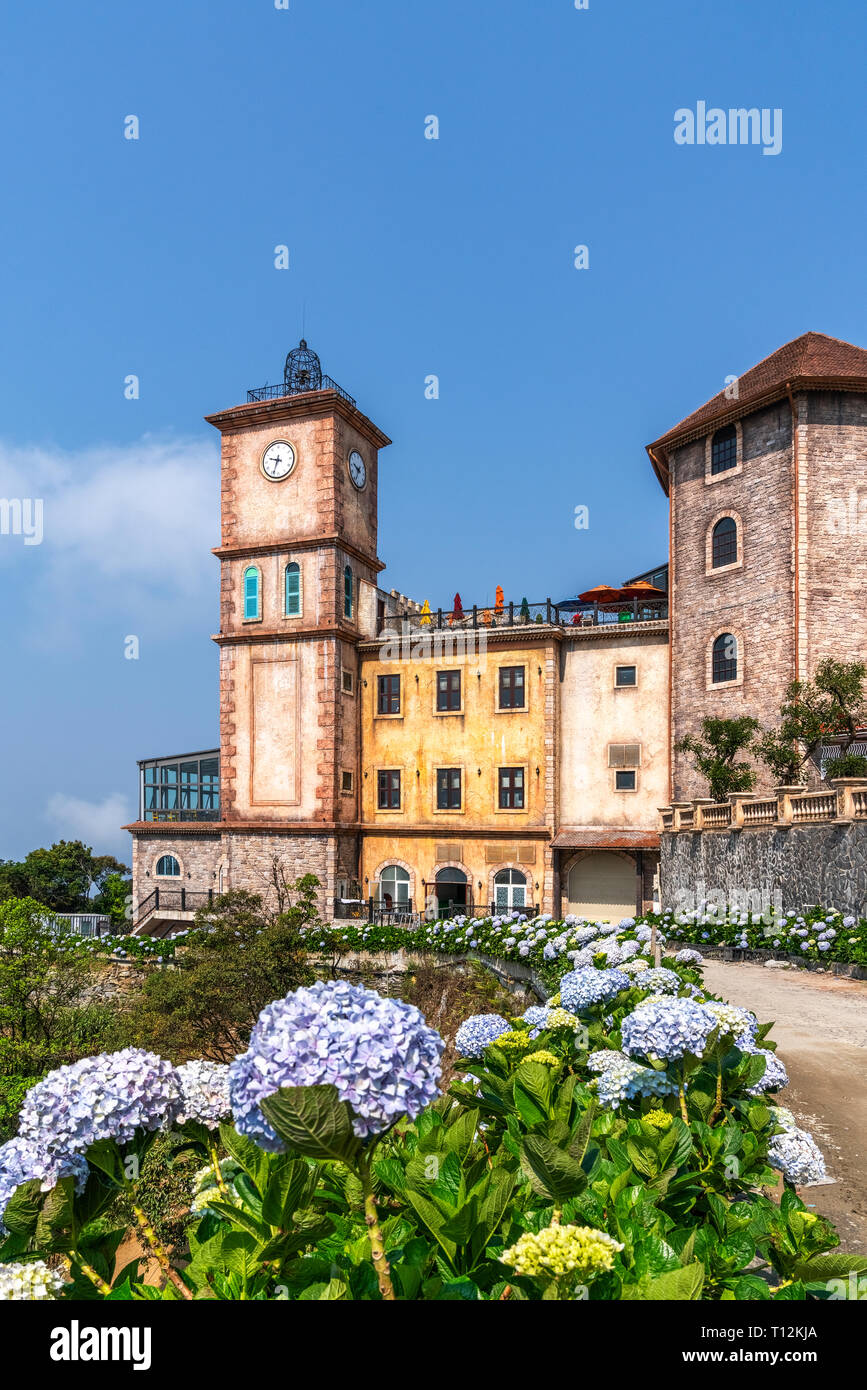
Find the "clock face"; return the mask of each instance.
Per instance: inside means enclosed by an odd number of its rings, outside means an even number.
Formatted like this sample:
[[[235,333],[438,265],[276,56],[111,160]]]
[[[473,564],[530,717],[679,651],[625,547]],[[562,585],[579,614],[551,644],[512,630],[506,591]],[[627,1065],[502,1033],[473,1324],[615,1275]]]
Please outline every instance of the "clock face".
[[[296,461],[296,453],[294,447],[286,441],[275,441],[267,447],[263,454],[261,465],[262,471],[269,480],[278,481],[288,477],[295,467]]]
[[[366,471],[366,466],[363,457],[356,449],[349,454],[348,465],[351,480],[355,487],[359,490],[363,489],[366,483],[367,476]]]

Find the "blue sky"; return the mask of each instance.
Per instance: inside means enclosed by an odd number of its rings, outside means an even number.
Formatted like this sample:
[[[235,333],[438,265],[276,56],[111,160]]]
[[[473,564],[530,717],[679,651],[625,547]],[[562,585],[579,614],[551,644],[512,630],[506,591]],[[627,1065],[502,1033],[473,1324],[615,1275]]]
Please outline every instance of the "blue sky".
[[[44,499],[43,544],[0,534],[0,621],[3,643],[0,857],[16,857],[51,838],[81,836],[106,852],[128,848],[117,826],[135,810],[135,758],[212,746],[217,740],[217,605],[218,477],[216,436],[201,416],[244,399],[247,387],[277,380],[302,327],[329,371],[396,442],[380,460],[380,544],[385,584],[436,603],[492,601],[496,585],[533,601],[624,578],[665,557],[668,510],[642,447],[767,353],[810,328],[864,345],[863,7],[840,3],[650,4],[563,0],[441,0],[435,4],[347,0],[193,0],[75,6],[50,0],[3,17],[0,109],[4,216],[0,220],[0,497]],[[698,103],[783,110],[783,152],[765,157],[757,146],[676,146],[673,112]],[[290,270],[274,269],[275,245],[290,246]],[[140,118],[140,140],[123,139],[125,116]],[[140,638],[140,660],[124,659],[125,636]],[[575,245],[589,246],[589,270],[574,269]],[[140,400],[123,398],[128,374],[140,377]],[[427,375],[440,377],[440,399],[424,399]],[[574,529],[577,505],[590,507],[589,530]],[[423,138],[427,116],[438,116],[440,139]]]

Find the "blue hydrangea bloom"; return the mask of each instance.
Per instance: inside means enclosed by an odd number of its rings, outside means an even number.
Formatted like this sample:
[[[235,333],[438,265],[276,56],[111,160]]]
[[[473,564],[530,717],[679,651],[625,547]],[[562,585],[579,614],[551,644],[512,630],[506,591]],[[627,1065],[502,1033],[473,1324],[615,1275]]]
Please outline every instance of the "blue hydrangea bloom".
[[[623,972],[615,969],[599,970],[591,967],[571,971],[562,977],[560,988],[562,1007],[574,1013],[580,1013],[599,1003],[608,1002],[620,992],[632,988],[632,982],[629,976]]]
[[[544,1028],[548,1013],[547,1006],[538,1005],[528,1007],[522,1016],[523,1020],[529,1024],[531,1028]],[[466,1056],[470,1055],[464,1051],[462,1055]],[[476,1016],[479,1017],[497,1017],[495,1016]]]
[[[137,1129],[152,1131],[171,1127],[180,1112],[182,1102],[180,1080],[172,1063],[150,1052],[130,1047],[117,1052],[100,1054],[54,1070],[27,1092],[21,1111],[19,1126],[20,1136],[50,1157],[84,1152],[97,1140],[109,1138],[125,1143],[132,1139]]]
[[[752,1087],[746,1088],[748,1094],[752,1096],[758,1096],[769,1090],[776,1090],[788,1086],[789,1080],[785,1066],[775,1053],[769,1050],[754,1047],[750,1041],[742,1050],[765,1058],[766,1065],[764,1073]]]
[[[602,1069],[596,1084],[599,1102],[603,1108],[611,1109],[625,1101],[641,1097],[662,1097],[677,1093],[678,1083],[665,1072],[641,1065],[627,1058],[620,1057],[611,1065],[607,1065]]]
[[[707,1008],[689,999],[667,998],[644,1004],[624,1018],[621,1028],[623,1051],[630,1055],[638,1055],[660,1060],[676,1060],[688,1053],[698,1057],[702,1056],[709,1035],[717,1026],[717,1020]]]
[[[455,1047],[458,1055],[469,1058],[480,1058],[488,1046],[495,1041],[497,1037],[510,1030],[511,1026],[506,1019],[496,1014],[473,1015],[461,1024],[455,1037]],[[541,1014],[547,1015],[547,1009],[540,1009]]]
[[[788,1182],[794,1185],[800,1185],[818,1182],[828,1177],[823,1156],[811,1135],[797,1126],[791,1113],[781,1108],[775,1113],[783,1128],[783,1133],[774,1136],[769,1145],[768,1154],[769,1162],[780,1171]]]
[[[344,981],[319,981],[265,1007],[254,1027],[247,1052],[231,1063],[229,1077],[230,1096],[236,1129],[270,1152],[284,1152],[285,1146],[263,1116],[259,1102],[284,1087],[334,1084],[341,1099],[349,1103],[354,1113],[353,1129],[361,1139],[385,1130],[403,1115],[414,1118],[438,1096],[443,1038],[427,1026],[421,1013],[413,1006]]]

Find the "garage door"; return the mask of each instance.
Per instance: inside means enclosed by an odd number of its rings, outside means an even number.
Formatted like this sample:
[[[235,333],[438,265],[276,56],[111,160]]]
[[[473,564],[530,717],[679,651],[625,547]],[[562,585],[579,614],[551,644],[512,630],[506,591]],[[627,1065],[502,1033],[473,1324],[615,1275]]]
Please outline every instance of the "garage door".
[[[636,911],[636,869],[632,862],[616,854],[601,852],[587,855],[575,864],[569,872],[567,887],[568,899],[567,912],[593,920],[619,921],[623,917],[634,916]]]

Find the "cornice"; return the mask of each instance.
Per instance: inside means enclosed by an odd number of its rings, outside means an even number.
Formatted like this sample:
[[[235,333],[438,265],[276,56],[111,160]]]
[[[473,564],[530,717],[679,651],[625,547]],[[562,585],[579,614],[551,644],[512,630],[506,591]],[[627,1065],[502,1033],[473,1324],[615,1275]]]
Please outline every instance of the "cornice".
[[[377,574],[386,568],[386,563],[363,552],[336,533],[328,533],[322,536],[277,540],[260,543],[249,543],[234,545],[222,545],[212,548],[211,553],[220,559],[229,558],[248,558],[290,552],[305,552],[325,548],[336,549],[366,565]]]
[[[251,402],[235,406],[208,416],[203,418],[223,434],[233,434],[254,426],[267,426],[292,419],[338,415],[359,432],[378,450],[387,446],[393,442],[359,410],[334,391],[321,391],[282,397],[266,402]]]

